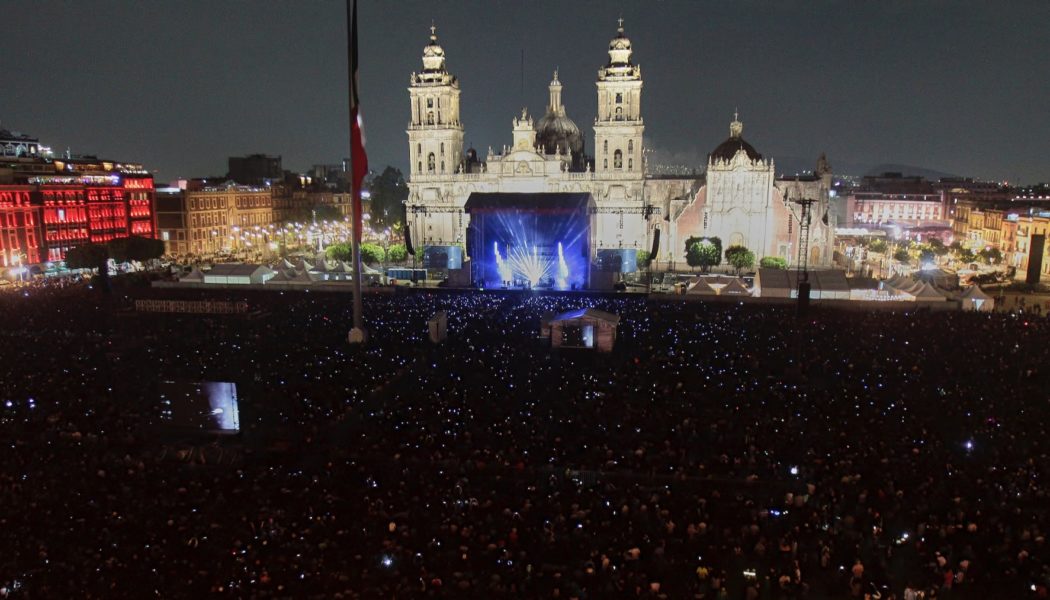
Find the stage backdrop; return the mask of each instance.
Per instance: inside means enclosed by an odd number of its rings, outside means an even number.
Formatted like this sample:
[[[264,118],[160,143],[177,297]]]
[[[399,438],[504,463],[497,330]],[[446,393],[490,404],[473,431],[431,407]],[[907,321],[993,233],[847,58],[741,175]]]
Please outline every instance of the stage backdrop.
[[[472,193],[465,204],[465,211],[471,216],[467,250],[473,266],[475,283],[484,287],[523,286],[563,289],[585,288],[588,280],[590,241],[590,215],[594,200],[586,193]]]

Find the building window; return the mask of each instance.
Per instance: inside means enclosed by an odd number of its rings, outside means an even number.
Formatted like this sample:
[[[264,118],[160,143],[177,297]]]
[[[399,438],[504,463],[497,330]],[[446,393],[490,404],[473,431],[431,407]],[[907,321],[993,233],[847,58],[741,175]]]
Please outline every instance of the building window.
[[[419,143],[417,143],[417,156],[421,156],[422,154],[421,144]]]
[[[445,171],[445,163],[443,159],[441,162],[441,173],[444,173]]]
[[[614,169],[622,169],[622,154],[621,150],[617,149],[614,153]]]
[[[616,105],[617,104],[621,104],[622,102],[622,93],[616,93],[615,98]]]
[[[629,140],[628,145],[628,154],[633,154],[634,150],[633,145],[633,140]]]
[[[603,170],[607,170],[608,168],[608,159],[604,159],[603,162]]]
[[[428,156],[427,167],[428,172],[433,173],[435,169],[436,162],[434,153],[430,152]]]
[[[434,124],[434,114],[433,110],[428,112],[427,120],[427,124],[432,125]]]
[[[440,145],[440,155],[443,156],[444,156],[445,152],[445,147],[443,141]]]
[[[434,102],[433,98],[427,98],[427,108],[433,108],[434,104]]]
[[[617,121],[623,120],[623,112],[622,107],[617,106],[615,112],[615,120],[619,120]]]
[[[603,141],[603,153],[607,154],[608,152],[608,140],[604,140],[606,141]]]
[[[633,158],[628,158],[628,171],[632,171],[633,169]]]

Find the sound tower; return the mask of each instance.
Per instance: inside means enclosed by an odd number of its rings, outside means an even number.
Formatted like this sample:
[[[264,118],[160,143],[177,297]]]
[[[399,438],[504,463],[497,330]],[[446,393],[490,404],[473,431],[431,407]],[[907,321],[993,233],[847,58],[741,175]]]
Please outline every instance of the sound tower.
[[[807,315],[810,298],[811,284],[807,281],[800,281],[798,285],[798,297],[797,312],[798,316],[803,317]]]
[[[1035,284],[1039,282],[1042,269],[1045,241],[1045,234],[1035,234],[1030,237],[1030,251],[1028,265],[1025,280],[1027,284]]]
[[[655,228],[653,236],[653,242],[649,258],[650,265],[651,264],[656,261],[659,252],[660,232],[660,228]]]
[[[412,244],[411,237],[411,230],[408,225],[404,225],[404,234],[406,253],[412,256],[415,256],[414,248]]]

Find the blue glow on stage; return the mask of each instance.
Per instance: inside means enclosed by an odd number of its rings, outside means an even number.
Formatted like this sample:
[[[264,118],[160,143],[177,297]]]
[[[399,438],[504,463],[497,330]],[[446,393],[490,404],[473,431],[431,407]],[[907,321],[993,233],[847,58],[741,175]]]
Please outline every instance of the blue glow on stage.
[[[582,289],[587,288],[589,261],[589,194],[473,194],[466,208],[472,216],[468,234],[468,250],[472,263],[472,276],[476,285],[487,288]]]

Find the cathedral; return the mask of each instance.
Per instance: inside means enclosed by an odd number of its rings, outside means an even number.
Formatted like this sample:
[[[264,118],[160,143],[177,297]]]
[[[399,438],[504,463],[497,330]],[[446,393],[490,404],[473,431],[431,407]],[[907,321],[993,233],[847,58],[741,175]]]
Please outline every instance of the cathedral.
[[[649,176],[644,155],[642,104],[643,78],[621,20],[616,34],[608,44],[608,62],[598,70],[596,83],[597,105],[592,152],[588,154],[584,135],[561,100],[562,84],[555,69],[549,88],[549,99],[544,115],[535,121],[526,108],[511,119],[512,143],[480,155],[476,149],[463,147],[464,127],[460,119],[460,81],[449,72],[434,26],[422,57],[423,69],[410,77],[411,117],[407,131],[410,157],[409,196],[406,202],[407,228],[416,247],[464,247],[471,215],[464,208],[471,194],[588,194],[591,198],[588,248],[592,259],[604,249],[651,250],[656,242],[660,250],[655,269],[685,268],[685,241],[691,237],[719,237],[724,249],[736,244],[749,248],[758,260],[767,256],[783,257],[790,265],[799,259],[799,222],[802,215],[797,199],[806,198],[814,201],[806,219],[810,223],[809,265],[830,265],[834,223],[827,218],[831,171],[822,155],[812,176],[777,179],[772,158],[766,158],[743,138],[743,123],[734,115],[727,138],[708,155],[705,174],[699,177]]]

